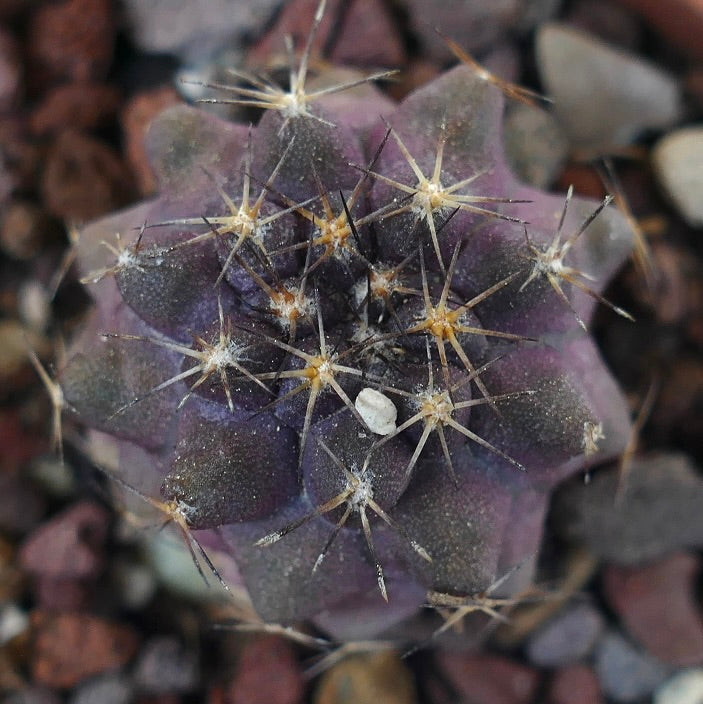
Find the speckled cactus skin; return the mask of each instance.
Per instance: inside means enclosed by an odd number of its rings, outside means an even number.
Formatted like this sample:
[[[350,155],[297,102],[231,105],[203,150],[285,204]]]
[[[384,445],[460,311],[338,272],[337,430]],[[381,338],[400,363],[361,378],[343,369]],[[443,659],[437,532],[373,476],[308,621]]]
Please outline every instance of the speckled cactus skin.
[[[263,621],[285,624],[309,619],[337,639],[376,638],[417,621],[430,592],[463,596],[481,592],[517,564],[522,566],[502,588],[511,593],[531,581],[550,492],[565,478],[622,451],[629,431],[628,409],[593,342],[576,319],[589,323],[597,301],[579,288],[562,281],[572,311],[542,274],[528,280],[536,262],[524,235],[541,252],[552,243],[565,200],[518,183],[505,164],[501,139],[503,92],[461,64],[395,105],[369,84],[321,98],[308,108],[314,116],[267,110],[254,128],[225,122],[193,107],[175,107],[162,114],[149,129],[148,148],[160,185],[160,197],[83,229],[79,260],[96,304],[59,377],[67,409],[91,429],[122,479],[177,510],[229,582],[244,585]],[[630,252],[632,233],[616,209],[605,208],[574,243],[563,263],[593,277],[587,284],[599,293]],[[439,180],[442,188],[475,176],[455,193],[526,202],[474,202],[497,215],[449,207],[430,208],[438,246],[434,243],[405,148],[422,174],[432,176],[440,143],[443,149]],[[277,167],[259,217],[287,210],[236,249],[237,233],[216,233],[218,217],[230,212],[219,189],[239,205],[248,179],[251,205]],[[391,437],[375,434],[350,407],[363,387],[372,387],[394,402],[398,428],[420,413],[415,423]],[[358,228],[337,250],[315,243],[322,229],[304,213],[326,218],[325,201],[341,225],[347,224],[341,193]],[[201,383],[205,360],[182,351],[213,349],[222,334],[240,350],[237,367],[225,364]],[[301,290],[308,296],[294,333],[270,291]],[[565,216],[564,238],[577,229],[599,204],[574,197]],[[363,296],[375,274],[404,263],[386,299],[381,288]],[[431,391],[452,405],[443,417],[421,414]],[[332,359],[331,377],[342,395],[309,360]],[[122,241],[112,254],[100,242],[113,242],[117,231]],[[310,399],[317,379],[321,387],[312,409]],[[281,532],[317,509],[319,515]],[[339,496],[338,506],[322,513],[326,503]],[[474,306],[471,300],[503,282]],[[453,319],[440,317],[468,303]],[[372,502],[393,522],[391,526],[373,509]],[[466,360],[450,343],[453,332]],[[191,224],[156,225],[182,218]]]

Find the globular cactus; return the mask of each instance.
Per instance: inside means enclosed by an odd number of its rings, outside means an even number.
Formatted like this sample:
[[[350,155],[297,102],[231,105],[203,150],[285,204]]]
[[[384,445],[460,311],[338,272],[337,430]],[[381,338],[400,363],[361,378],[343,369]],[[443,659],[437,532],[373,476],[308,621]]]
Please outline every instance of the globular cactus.
[[[507,594],[530,581],[551,490],[562,479],[622,451],[629,431],[627,408],[586,329],[605,284],[631,251],[631,231],[617,210],[576,197],[550,195],[518,183],[505,163],[500,132],[505,92],[490,75],[465,61],[396,105],[363,79],[308,88],[308,47],[287,91],[253,75],[247,87],[231,87],[215,99],[266,108],[256,127],[230,123],[191,107],[173,107],[154,121],[147,139],[151,162],[160,182],[159,198],[102,220],[82,232],[80,260],[96,304],[58,379],[65,409],[92,429],[93,445],[113,457],[120,481],[137,488],[182,528],[198,558],[215,561],[225,582],[244,584],[261,619],[284,624],[309,619],[337,639],[373,638],[416,620],[424,604],[450,605],[489,586],[516,565],[522,566],[502,587]]]

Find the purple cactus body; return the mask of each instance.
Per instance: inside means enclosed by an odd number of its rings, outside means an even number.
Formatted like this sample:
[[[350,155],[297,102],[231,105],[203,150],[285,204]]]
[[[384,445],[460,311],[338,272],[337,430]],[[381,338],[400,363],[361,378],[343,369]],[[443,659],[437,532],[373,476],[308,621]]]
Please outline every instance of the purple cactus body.
[[[416,621],[429,591],[463,596],[481,592],[515,565],[524,565],[507,590],[514,590],[530,580],[550,492],[563,478],[623,451],[629,431],[628,408],[579,320],[590,322],[595,302],[590,294],[563,280],[564,302],[534,259],[554,242],[565,200],[519,184],[506,167],[501,141],[502,93],[467,66],[458,66],[395,106],[369,86],[327,96],[309,108],[315,117],[266,111],[256,128],[230,124],[190,107],[171,108],[152,124],[147,146],[162,188],[160,198],[86,227],[81,238],[81,267],[95,283],[93,315],[72,348],[60,380],[68,409],[95,431],[101,448],[111,444],[123,479],[148,495],[173,504],[226,574],[239,576],[263,620],[284,624],[309,619],[338,639],[374,638]],[[622,215],[606,208],[573,243],[562,263],[591,277],[587,284],[598,295],[631,250],[631,234]],[[246,187],[251,207],[264,191],[257,217],[267,224],[229,232],[225,219],[234,214],[223,193],[239,207]],[[563,234],[567,239],[598,205],[575,197],[566,212]],[[98,242],[111,239],[117,230],[127,244],[117,262],[101,259]],[[376,390],[370,410],[355,402],[363,388]],[[349,227],[344,204],[359,227]]]

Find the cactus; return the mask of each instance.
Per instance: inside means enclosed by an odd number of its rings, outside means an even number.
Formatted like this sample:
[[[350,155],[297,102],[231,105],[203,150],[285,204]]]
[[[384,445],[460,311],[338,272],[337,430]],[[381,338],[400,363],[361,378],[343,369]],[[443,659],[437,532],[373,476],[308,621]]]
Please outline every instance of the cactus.
[[[266,622],[286,624],[308,619],[337,639],[376,638],[392,629],[415,627],[424,605],[451,604],[486,589],[505,573],[500,592],[507,597],[531,580],[550,492],[562,479],[623,451],[629,430],[628,409],[586,329],[606,283],[630,252],[632,235],[624,218],[605,203],[547,194],[516,182],[502,153],[501,119],[506,94],[520,96],[466,60],[395,105],[364,77],[307,87],[310,39],[287,91],[251,74],[212,100],[265,108],[256,127],[228,123],[194,107],[172,107],[154,121],[148,137],[149,154],[160,184],[160,197],[83,229],[79,258],[96,303],[58,378],[64,408],[92,430],[93,447],[110,448],[121,484],[136,488],[184,532],[193,555],[226,583],[245,585],[258,615]]]

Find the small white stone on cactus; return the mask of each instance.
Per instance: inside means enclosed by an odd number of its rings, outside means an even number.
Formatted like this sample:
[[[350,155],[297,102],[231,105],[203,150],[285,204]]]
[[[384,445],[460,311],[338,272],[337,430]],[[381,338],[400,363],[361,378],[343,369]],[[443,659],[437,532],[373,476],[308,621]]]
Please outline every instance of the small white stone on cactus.
[[[369,387],[365,387],[358,394],[355,401],[355,407],[371,431],[379,435],[387,435],[396,429],[397,410],[392,400],[379,391]]]

